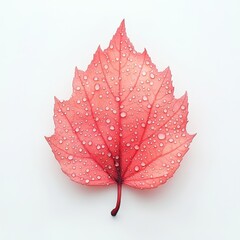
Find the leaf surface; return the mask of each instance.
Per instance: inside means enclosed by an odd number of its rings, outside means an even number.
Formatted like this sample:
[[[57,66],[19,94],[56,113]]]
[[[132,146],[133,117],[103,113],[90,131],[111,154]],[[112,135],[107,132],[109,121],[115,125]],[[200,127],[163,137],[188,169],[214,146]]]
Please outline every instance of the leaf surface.
[[[103,185],[118,184],[118,199],[116,207],[111,214],[116,215],[120,205],[122,184],[141,189],[154,188],[166,182],[176,171],[194,136],[187,133],[186,129],[188,110],[188,101],[186,92],[181,98],[177,99],[173,96],[174,91],[171,78],[171,72],[169,68],[159,72],[152,62],[146,50],[141,53],[136,51],[126,35],[124,19],[110,42],[109,47],[103,51],[99,46],[86,72],[76,69],[73,81],[73,93],[70,99],[66,101],[60,101],[55,98],[54,114],[55,132],[52,136],[46,138],[64,173],[68,175],[75,182],[87,185]]]

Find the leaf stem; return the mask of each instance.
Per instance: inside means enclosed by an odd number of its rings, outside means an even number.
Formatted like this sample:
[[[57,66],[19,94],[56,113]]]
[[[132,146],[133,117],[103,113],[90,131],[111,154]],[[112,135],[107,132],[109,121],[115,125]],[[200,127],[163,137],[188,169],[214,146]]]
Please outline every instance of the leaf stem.
[[[117,216],[116,215],[120,207],[121,201],[122,184],[123,183],[117,183],[118,188],[117,189],[117,198],[116,207],[111,211],[111,215],[113,216]]]

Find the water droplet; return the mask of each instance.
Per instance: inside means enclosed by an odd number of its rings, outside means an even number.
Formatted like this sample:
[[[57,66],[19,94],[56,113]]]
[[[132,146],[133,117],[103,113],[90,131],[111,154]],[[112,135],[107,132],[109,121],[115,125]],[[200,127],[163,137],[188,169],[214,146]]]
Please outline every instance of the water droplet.
[[[141,164],[142,167],[145,167],[146,164],[143,162]]]
[[[110,126],[110,130],[114,131],[113,130],[115,129],[114,126]]]
[[[127,113],[125,112],[121,112],[120,116],[123,118],[125,118],[127,115]]]
[[[85,181],[87,184],[91,181],[87,179]]]
[[[165,139],[165,134],[161,133],[158,134],[158,139],[162,140]]]
[[[139,145],[135,145],[134,147],[136,151],[137,150],[139,149]]]
[[[118,103],[120,101],[120,97],[116,96],[118,97],[115,98]]]
[[[74,173],[71,174],[72,177],[76,177],[76,174]]]
[[[76,128],[75,131],[78,132],[79,132],[79,128]]]
[[[143,100],[146,101],[148,100],[147,96],[143,96]]]
[[[171,137],[168,141],[171,143],[174,141]]]
[[[154,79],[155,77],[155,76],[152,72],[150,75],[150,78]]]
[[[119,163],[117,162],[115,162],[115,166],[118,167],[119,165]]]
[[[80,104],[81,101],[79,100],[77,100],[77,104]]]
[[[61,140],[59,140],[59,143],[62,144],[64,142]]]
[[[101,148],[100,144],[99,146],[98,144],[96,148],[99,150]]]
[[[135,166],[134,170],[137,172],[139,171],[139,166]]]
[[[107,139],[110,141],[112,140],[112,137],[110,136],[109,135]]]
[[[73,160],[73,156],[71,155],[69,155],[68,158],[69,160]]]
[[[82,89],[78,86],[77,88],[76,86],[76,90],[80,91],[78,90]]]
[[[185,106],[182,105],[181,108],[183,110],[185,110]]]
[[[101,176],[97,176],[97,179],[100,180],[101,178]]]
[[[104,66],[104,69],[108,69],[108,65],[106,63]]]
[[[111,49],[113,49],[113,45],[111,43],[110,48]]]
[[[100,88],[100,85],[99,84],[95,84],[94,90],[95,89],[97,92]]]
[[[146,72],[144,70],[142,73],[143,76],[146,76]]]
[[[96,77],[95,76],[93,80],[95,81],[98,81],[98,78]]]
[[[112,121],[110,119],[106,119],[106,123],[110,123]]]
[[[183,155],[180,153],[178,153],[177,156],[180,157]]]

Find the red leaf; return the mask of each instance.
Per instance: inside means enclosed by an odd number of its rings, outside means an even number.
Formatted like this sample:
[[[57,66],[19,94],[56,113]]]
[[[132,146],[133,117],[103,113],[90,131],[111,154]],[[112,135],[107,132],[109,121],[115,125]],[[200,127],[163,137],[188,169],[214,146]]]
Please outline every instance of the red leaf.
[[[108,48],[103,51],[98,48],[91,63],[85,72],[76,68],[73,83],[73,95],[68,101],[60,101],[55,98],[54,116],[55,132],[51,137],[46,138],[62,168],[63,172],[69,176],[73,181],[86,185],[108,185],[118,183],[118,197],[116,208],[112,211],[112,215],[116,215],[120,205],[122,184],[141,189],[154,188],[166,182],[176,171],[194,136],[187,133],[186,129],[188,109],[187,93],[177,100],[174,96],[170,69],[168,68],[161,72],[158,71],[145,50],[141,53],[136,52],[126,34],[124,21],[122,21]]]

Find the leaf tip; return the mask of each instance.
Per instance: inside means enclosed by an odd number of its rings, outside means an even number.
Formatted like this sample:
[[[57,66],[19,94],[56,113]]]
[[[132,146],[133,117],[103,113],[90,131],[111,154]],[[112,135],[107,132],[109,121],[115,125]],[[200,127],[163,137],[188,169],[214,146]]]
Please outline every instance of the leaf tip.
[[[76,65],[75,68],[75,77],[78,77],[79,73],[79,71]]]
[[[191,135],[192,137],[192,139],[196,137],[195,136],[198,134],[196,133],[195,133]]]
[[[123,18],[123,20],[121,22],[120,26],[125,27],[125,18]]]
[[[50,143],[50,137],[44,136],[45,140],[49,143]]]
[[[56,96],[54,96],[54,100],[55,104],[58,104],[59,100]]]
[[[126,32],[125,27],[125,19],[123,19],[122,22],[121,22],[119,27],[118,30],[120,33],[121,35],[121,33],[125,33]]]
[[[186,100],[188,103],[188,92],[186,90],[183,96]]]

